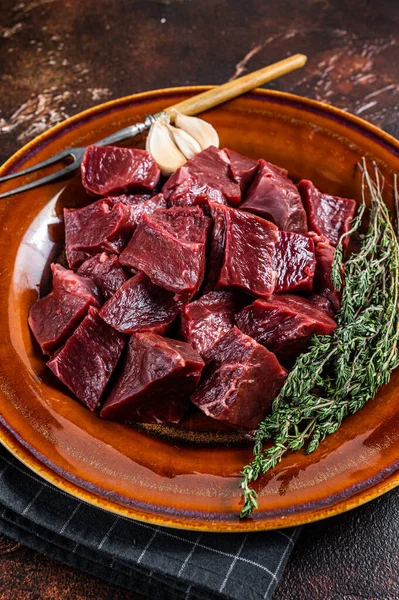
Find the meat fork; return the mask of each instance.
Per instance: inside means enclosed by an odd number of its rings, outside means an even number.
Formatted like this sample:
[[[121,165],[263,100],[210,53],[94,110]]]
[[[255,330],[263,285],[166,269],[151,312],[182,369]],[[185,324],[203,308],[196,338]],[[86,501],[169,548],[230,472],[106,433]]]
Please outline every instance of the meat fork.
[[[39,163],[21,171],[0,177],[0,184],[11,179],[33,173],[56,163],[68,160],[71,161],[65,167],[51,174],[6,192],[0,194],[0,199],[22,193],[62,178],[76,170],[80,167],[83,158],[86,151],[86,146],[66,149]],[[147,116],[143,122],[124,128],[97,142],[96,145],[112,145],[138,135],[148,129],[150,125],[166,113],[162,112]]]
[[[96,142],[96,146],[112,145],[134,137],[149,129],[154,122],[166,114],[173,121],[174,110],[187,115],[197,114],[238,96],[294,70],[302,67],[306,63],[307,57],[301,54],[296,54],[256,71],[187,99],[155,114],[146,116],[143,122],[137,123],[120,130]],[[57,171],[34,181],[0,194],[0,199],[25,192],[62,178],[79,168],[86,150],[85,146],[66,149],[43,161],[26,169],[0,177],[0,184],[15,178],[33,173],[54,164],[68,160],[69,164]]]

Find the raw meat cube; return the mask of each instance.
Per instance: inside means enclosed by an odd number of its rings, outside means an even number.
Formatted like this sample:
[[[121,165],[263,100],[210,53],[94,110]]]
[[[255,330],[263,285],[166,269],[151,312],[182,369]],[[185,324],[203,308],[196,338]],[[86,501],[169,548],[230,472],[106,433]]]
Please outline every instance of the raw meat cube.
[[[213,146],[211,146],[188,161],[173,174],[164,185],[162,190],[169,206],[207,205],[209,202],[238,205],[241,200],[241,190],[239,184],[235,181],[231,172],[229,159],[225,152]]]
[[[37,301],[31,308],[29,312],[28,323],[33,334],[40,346],[43,354],[51,355],[55,349],[63,343],[83,318],[88,310],[89,302],[83,300],[72,295],[68,303],[52,292],[51,293]]]
[[[206,240],[208,231],[211,225],[211,218],[204,216],[203,210],[196,206],[194,207],[174,207],[169,209],[157,211],[157,213],[152,215],[152,221],[163,227],[166,233],[176,237],[181,237],[188,242],[198,243]]]
[[[234,315],[239,309],[239,305],[243,306],[243,298],[239,295],[230,292],[216,291],[212,291],[197,300],[185,305],[181,310],[181,329],[184,339],[192,345],[202,356],[226,333],[234,326]]]
[[[238,289],[262,297],[269,297],[273,292],[277,275],[273,265],[275,246],[278,240],[278,231],[276,226],[269,222],[247,212],[216,204],[211,204],[211,214],[214,220],[210,261],[210,272],[208,286],[212,284],[217,289]]]
[[[130,209],[123,203],[113,204],[105,200],[100,200],[85,207],[78,209],[64,209],[64,215],[66,238],[66,253],[69,266],[73,268],[80,264],[81,255],[76,256],[76,252],[92,256],[102,251],[119,254],[131,237],[134,227],[131,223],[130,216]]]
[[[197,387],[204,364],[200,356],[189,344],[170,339],[164,338],[152,333],[137,333],[132,335],[129,342],[127,355],[119,378],[106,401],[99,416],[125,423],[143,422],[150,423],[179,422],[189,406],[189,396]]]
[[[158,183],[160,176],[160,172],[152,156],[144,150],[110,146],[100,146],[92,145],[87,148],[81,166],[82,182],[87,192],[93,195],[106,196],[128,191],[134,189],[152,191]]]
[[[267,300],[257,300],[252,304],[246,307],[236,315],[236,322],[242,332],[251,337],[277,355],[279,360],[285,364],[291,364],[299,354],[307,350],[312,335],[331,335],[337,323],[324,312],[319,310],[316,305],[302,297],[289,294],[274,295]]]
[[[205,356],[205,360],[208,364],[204,370],[202,381],[198,389],[191,397],[193,403],[207,415],[215,419],[222,420],[241,427],[251,429],[255,429],[271,407],[273,399],[278,393],[282,386],[287,375],[286,371],[280,364],[275,355],[259,344],[253,338],[244,335],[235,326],[215,344]]]
[[[114,254],[108,254],[104,252],[96,255],[85,261],[78,269],[78,274],[91,279],[98,286],[102,293],[103,298],[107,300],[126,282],[128,278],[124,270],[119,263],[118,257]]]
[[[230,168],[234,179],[240,186],[242,194],[245,193],[254,178],[257,167],[257,161],[248,157],[244,156],[233,150],[226,148],[222,149],[228,157],[230,164]]]
[[[170,209],[161,209],[150,215],[144,215],[138,225],[129,244],[120,256],[120,262],[124,265],[146,273],[153,283],[179,295],[193,295],[198,291],[204,275],[206,256],[206,243],[211,222],[209,218],[205,216],[199,207],[174,207]]]
[[[91,257],[91,253],[80,250],[72,250],[70,242],[77,233],[78,235],[81,226],[79,218],[76,217],[74,213],[75,209],[68,209],[64,208],[64,219],[65,241],[65,250],[68,266],[72,269],[74,269]]]
[[[314,240],[315,249],[316,265],[313,290],[316,294],[326,297],[330,303],[331,309],[334,313],[340,308],[341,302],[341,293],[335,290],[332,279],[332,268],[334,260],[335,249],[330,243],[326,237],[310,232],[309,236]]]
[[[86,315],[90,306],[101,306],[101,295],[95,284],[89,279],[81,277],[57,264],[52,264],[53,280],[54,289],[51,293],[37,301],[30,309],[28,322],[32,332],[40,346],[44,354],[51,355],[56,348],[60,346],[75,329]]]
[[[84,299],[91,298],[93,306],[100,306],[102,302],[102,295],[97,285],[89,278],[77,274],[70,270],[66,269],[60,265],[52,263],[51,268],[53,279],[53,292],[58,295],[73,294]]]
[[[128,196],[126,195],[122,196],[108,197],[106,200],[115,204],[121,202],[129,207],[130,221],[133,231],[143,214],[151,214],[160,208],[167,208],[167,203],[162,193],[161,193],[151,197],[147,195],[137,196],[139,195]]]
[[[252,184],[248,191],[245,201],[241,204],[240,208],[255,214],[276,224],[280,230],[306,234],[307,230],[306,214],[302,202],[301,198],[296,187],[288,177],[286,170],[260,159],[258,162],[258,169]]]
[[[94,411],[98,404],[102,394],[116,366],[126,341],[126,336],[116,331],[105,323],[99,318],[97,309],[91,307],[86,317],[65,344],[47,364],[53,372],[75,395],[90,411]]]
[[[143,273],[139,273],[124,284],[102,308],[99,314],[104,321],[119,331],[129,334],[141,331],[149,331],[162,335],[166,333],[172,323],[178,315],[180,303],[174,294],[153,284],[149,278]]]
[[[322,193],[317,189],[311,181],[307,180],[302,180],[298,185],[298,189],[301,195],[304,206],[307,214],[309,231],[313,231],[319,235],[324,235],[334,247],[337,245],[342,234],[346,233],[349,229],[356,209],[356,202],[351,199],[343,198]],[[345,249],[349,242],[349,236],[346,236],[343,241]]]
[[[274,261],[274,267],[277,273],[277,277],[274,292],[285,292],[293,290],[298,291],[311,291],[313,286],[313,282],[316,264],[314,244],[311,238],[295,233],[280,231],[275,250]]]

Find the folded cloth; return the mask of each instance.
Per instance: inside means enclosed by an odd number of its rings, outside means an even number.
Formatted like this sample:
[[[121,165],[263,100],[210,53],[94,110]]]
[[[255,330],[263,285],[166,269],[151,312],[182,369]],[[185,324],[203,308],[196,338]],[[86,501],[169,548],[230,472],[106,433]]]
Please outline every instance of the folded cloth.
[[[300,530],[296,528],[247,534],[216,534],[171,529],[131,520],[103,510],[76,499],[45,481],[24,466],[4,448],[0,446],[0,533],[69,565],[155,600],[180,599],[212,600],[217,599],[247,600],[271,598]]]

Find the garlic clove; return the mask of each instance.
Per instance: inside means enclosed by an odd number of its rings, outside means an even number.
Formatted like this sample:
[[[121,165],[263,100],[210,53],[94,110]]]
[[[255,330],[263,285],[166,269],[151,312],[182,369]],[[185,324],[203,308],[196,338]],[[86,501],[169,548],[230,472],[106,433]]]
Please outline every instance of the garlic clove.
[[[173,138],[175,143],[186,159],[192,159],[196,154],[200,153],[202,149],[199,143],[188,133],[182,129],[168,125],[168,128]]]
[[[193,137],[198,143],[202,151],[212,145],[218,147],[219,147],[219,137],[214,127],[209,123],[200,118],[184,115],[176,111],[170,116],[174,117],[174,123],[176,127],[184,131]]]
[[[163,175],[169,175],[173,173],[186,162],[186,158],[176,145],[172,135],[168,128],[168,125],[165,121],[159,120],[151,125],[146,142],[146,150],[152,155]]]

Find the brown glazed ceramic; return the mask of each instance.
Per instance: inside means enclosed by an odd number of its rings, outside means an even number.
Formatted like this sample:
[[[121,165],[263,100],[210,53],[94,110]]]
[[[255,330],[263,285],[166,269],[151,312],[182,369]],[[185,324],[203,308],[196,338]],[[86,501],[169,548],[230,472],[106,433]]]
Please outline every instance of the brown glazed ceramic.
[[[248,531],[289,526],[319,519],[350,509],[383,493],[399,483],[399,371],[394,373],[390,383],[356,415],[348,418],[338,432],[326,439],[314,454],[293,453],[258,482],[259,509],[251,519],[240,521],[240,470],[251,458],[251,446],[226,428],[214,430],[206,419],[190,418],[182,429],[158,427],[135,429],[100,419],[81,406],[49,372],[27,326],[27,314],[39,291],[47,292],[49,265],[59,254],[62,243],[61,208],[87,202],[77,176],[68,182],[58,182],[28,193],[0,201],[0,423],[0,441],[21,461],[49,481],[75,496],[122,515],[166,526],[213,531]],[[218,129],[221,144],[253,157],[262,157],[286,168],[294,179],[309,178],[325,192],[359,199],[360,180],[356,164],[361,156],[376,160],[386,179],[386,201],[392,203],[391,175],[399,169],[399,142],[360,119],[328,106],[287,94],[259,90],[208,112],[205,117]],[[69,119],[27,145],[4,165],[2,174],[31,165],[69,146],[84,146],[204,88],[179,88],[146,93],[107,103]],[[143,139],[133,141],[142,146]]]

